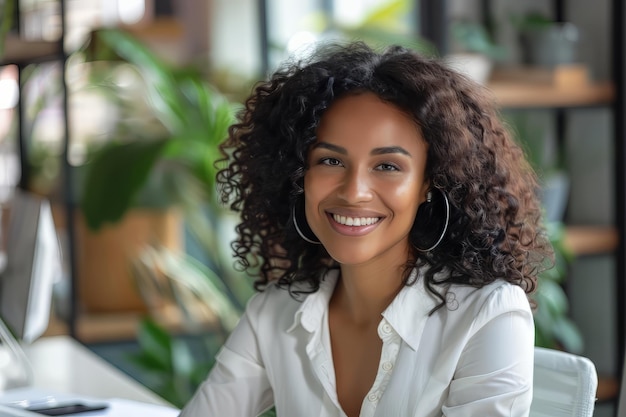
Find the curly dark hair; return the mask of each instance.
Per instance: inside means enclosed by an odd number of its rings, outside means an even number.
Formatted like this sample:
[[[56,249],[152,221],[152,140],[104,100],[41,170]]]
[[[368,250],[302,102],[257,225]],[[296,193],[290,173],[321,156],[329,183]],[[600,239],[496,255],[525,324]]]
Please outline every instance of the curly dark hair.
[[[427,288],[443,302],[440,286],[455,282],[480,287],[499,279],[518,285],[529,295],[536,288],[537,276],[553,253],[541,222],[542,218],[535,175],[500,118],[492,99],[484,88],[448,68],[439,59],[422,56],[414,51],[396,46],[377,51],[360,42],[322,46],[307,60],[286,63],[273,74],[268,81],[259,83],[238,116],[238,122],[230,127],[228,139],[221,146],[224,157],[217,181],[223,202],[242,215],[237,229],[238,238],[232,245],[240,267],[256,277],[255,288],[260,291],[271,281],[296,292],[313,292],[317,290],[324,271],[337,266],[322,246],[309,244],[299,237],[293,225],[292,210],[302,196],[308,149],[316,140],[316,130],[324,113],[335,100],[345,95],[370,92],[405,112],[420,128],[428,147],[426,175],[431,185],[446,193],[450,204],[450,223],[444,239],[435,249],[425,253],[415,249],[406,269],[405,284],[411,285],[409,271],[416,266],[428,265],[425,281]],[[422,245],[412,240],[413,247]]]

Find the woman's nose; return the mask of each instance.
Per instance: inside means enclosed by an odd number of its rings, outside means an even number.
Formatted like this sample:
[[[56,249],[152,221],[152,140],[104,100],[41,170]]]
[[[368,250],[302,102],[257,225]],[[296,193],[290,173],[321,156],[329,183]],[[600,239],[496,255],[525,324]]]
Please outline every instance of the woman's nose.
[[[366,169],[355,169],[347,169],[339,191],[339,197],[349,203],[357,203],[371,200],[373,194],[369,176]]]

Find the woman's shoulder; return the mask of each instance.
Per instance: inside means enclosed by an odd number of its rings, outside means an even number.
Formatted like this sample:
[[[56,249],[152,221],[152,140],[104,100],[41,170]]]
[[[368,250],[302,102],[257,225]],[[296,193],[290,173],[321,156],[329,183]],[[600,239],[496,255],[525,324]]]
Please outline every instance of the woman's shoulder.
[[[269,283],[263,290],[256,293],[249,300],[246,307],[246,314],[254,316],[261,314],[267,314],[273,311],[281,311],[288,310],[292,308],[299,308],[301,302],[304,297],[294,297],[287,288],[284,288],[275,283]]]
[[[282,288],[275,284],[270,283],[261,291],[256,293],[248,300],[244,314],[247,320],[259,337],[275,337],[277,333],[286,330],[293,323],[295,315],[301,304],[298,300],[293,298],[287,289]]]
[[[452,285],[448,290],[446,300],[449,307],[452,304],[478,319],[482,317],[486,319],[494,317],[501,314],[512,312],[521,312],[524,314],[531,314],[530,304],[528,297],[524,291],[520,286],[501,280],[497,280],[480,288],[461,285]]]
[[[314,291],[310,287],[296,284],[288,288],[271,282],[263,291],[256,294],[250,299],[246,308],[246,315],[253,325],[258,328],[271,327],[276,330],[283,330],[287,331],[303,320],[307,322],[318,322],[323,313],[327,308],[329,299],[336,282],[336,274],[328,273],[320,283],[320,287]]]

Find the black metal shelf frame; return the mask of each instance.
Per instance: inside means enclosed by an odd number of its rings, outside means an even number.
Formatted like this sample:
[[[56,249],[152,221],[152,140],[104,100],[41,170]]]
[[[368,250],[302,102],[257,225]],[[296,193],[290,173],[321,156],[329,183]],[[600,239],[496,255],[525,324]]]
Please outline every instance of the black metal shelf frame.
[[[26,111],[22,97],[23,80],[22,75],[24,69],[27,65],[58,61],[61,65],[61,83],[63,124],[64,130],[62,148],[62,186],[63,204],[66,216],[67,249],[66,260],[68,278],[70,283],[70,288],[67,299],[70,303],[67,323],[69,332],[72,337],[76,337],[77,305],[76,252],[73,192],[72,168],[69,159],[70,136],[68,98],[68,91],[66,81],[66,70],[67,54],[64,46],[67,20],[66,5],[66,0],[57,0],[59,4],[61,27],[61,34],[57,42],[57,53],[38,56],[12,63],[7,61],[3,64],[15,64],[18,68],[18,83],[20,90],[17,108],[19,122],[17,132],[18,149],[20,162],[20,178],[18,187],[25,190],[29,189],[31,177],[28,140],[25,136],[25,116]],[[20,0],[17,0],[15,9],[17,28],[17,36],[20,37]]]

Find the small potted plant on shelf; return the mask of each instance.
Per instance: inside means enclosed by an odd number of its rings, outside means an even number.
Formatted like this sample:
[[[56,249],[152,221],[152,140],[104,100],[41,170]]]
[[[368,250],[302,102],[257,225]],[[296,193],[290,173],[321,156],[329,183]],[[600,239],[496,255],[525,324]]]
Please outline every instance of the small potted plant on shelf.
[[[457,20],[451,26],[451,31],[453,42],[451,52],[445,57],[450,66],[465,74],[476,81],[484,84],[488,79],[495,63],[506,58],[507,52],[503,46],[497,44],[494,39],[493,34],[489,32],[485,26],[478,23],[466,20]]]
[[[511,19],[518,32],[523,64],[551,69],[560,65],[569,65],[577,62],[577,49],[580,36],[578,28],[572,22],[558,22],[539,12],[530,12],[522,16],[513,16]]]

